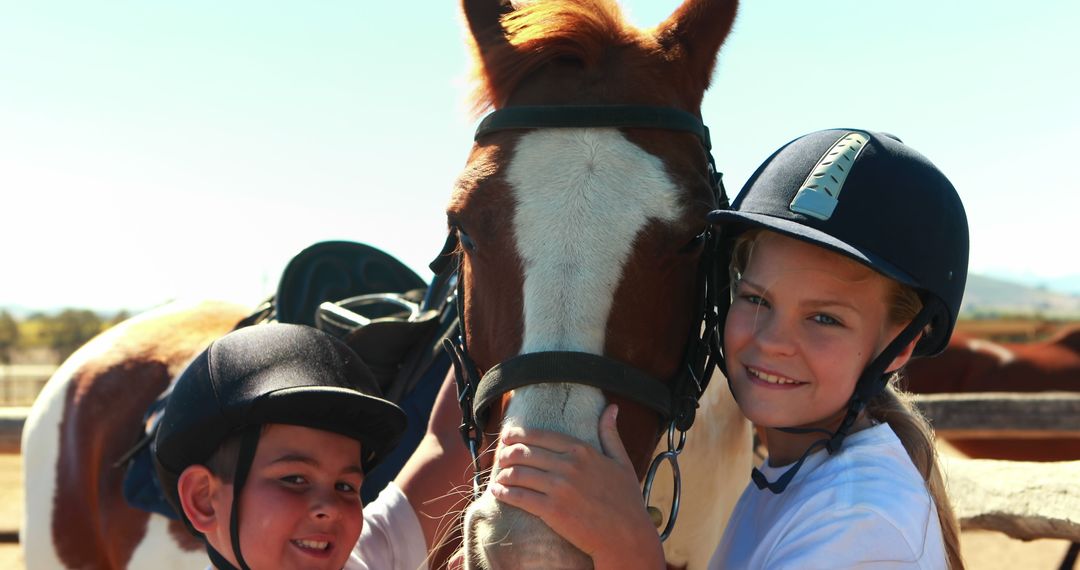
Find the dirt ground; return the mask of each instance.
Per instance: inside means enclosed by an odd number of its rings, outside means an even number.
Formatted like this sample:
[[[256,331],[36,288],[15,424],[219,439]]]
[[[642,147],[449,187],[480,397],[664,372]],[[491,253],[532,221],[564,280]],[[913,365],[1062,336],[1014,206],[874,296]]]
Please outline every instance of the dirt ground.
[[[1020,568],[1028,570],[1053,570],[1058,568],[1068,548],[1068,543],[1061,540],[1041,540],[1026,542],[1011,539],[1001,534],[981,531],[964,532],[962,539],[962,550],[968,568],[974,570],[1012,570]],[[22,508],[22,480],[20,455],[0,454],[0,535],[16,531],[20,523]],[[13,543],[0,543],[0,569],[21,570],[24,566],[18,545]]]

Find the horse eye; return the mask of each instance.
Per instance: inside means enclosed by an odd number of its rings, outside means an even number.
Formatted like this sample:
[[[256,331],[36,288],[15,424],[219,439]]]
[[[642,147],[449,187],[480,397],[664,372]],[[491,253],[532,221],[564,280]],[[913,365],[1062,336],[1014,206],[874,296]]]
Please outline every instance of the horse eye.
[[[691,253],[697,251],[704,243],[708,235],[708,229],[706,228],[679,249],[679,253]]]
[[[474,241],[460,228],[457,229],[459,241],[464,249],[473,253],[476,249],[476,245]]]

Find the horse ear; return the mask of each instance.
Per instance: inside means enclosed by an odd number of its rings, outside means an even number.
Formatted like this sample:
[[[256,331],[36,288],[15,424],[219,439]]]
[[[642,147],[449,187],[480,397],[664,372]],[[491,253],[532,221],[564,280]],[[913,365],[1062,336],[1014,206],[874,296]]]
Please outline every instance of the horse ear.
[[[664,22],[658,26],[655,33],[658,41],[676,67],[675,71],[682,80],[690,82],[687,87],[702,95],[709,84],[719,48],[729,34],[736,14],[738,0],[685,0],[681,6]]]
[[[497,47],[506,44],[505,34],[500,21],[501,16],[514,10],[510,0],[462,0],[462,7],[472,35],[480,53],[488,53]]]

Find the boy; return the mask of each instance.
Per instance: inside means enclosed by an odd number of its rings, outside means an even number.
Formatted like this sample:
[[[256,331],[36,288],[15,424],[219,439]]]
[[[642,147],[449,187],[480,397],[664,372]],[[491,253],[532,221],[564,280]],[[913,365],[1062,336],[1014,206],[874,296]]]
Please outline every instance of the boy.
[[[169,399],[154,442],[154,458],[167,498],[192,532],[204,540],[212,565],[219,569],[310,568],[341,569],[352,554],[365,521],[358,491],[364,475],[393,448],[405,428],[405,414],[395,405],[383,399],[372,374],[346,345],[319,330],[299,325],[271,324],[239,329],[214,342],[190,364],[178,380]],[[374,540],[366,553],[359,546],[351,566],[375,566],[404,555],[394,565],[420,567],[427,553],[423,543],[393,545]],[[381,514],[367,526],[407,527],[406,536],[423,536],[416,518],[401,492],[392,487],[371,505]],[[382,535],[395,533],[384,527]]]

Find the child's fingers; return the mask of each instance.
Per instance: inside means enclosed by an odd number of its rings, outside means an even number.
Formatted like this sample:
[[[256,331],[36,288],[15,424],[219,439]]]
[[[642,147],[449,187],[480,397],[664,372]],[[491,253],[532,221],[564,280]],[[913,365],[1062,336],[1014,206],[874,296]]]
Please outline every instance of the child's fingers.
[[[515,443],[502,446],[497,453],[497,461],[500,468],[515,466],[528,466],[544,470],[550,470],[557,469],[564,456],[560,453],[535,445],[520,443]]]
[[[522,488],[531,490],[553,498],[562,498],[568,495],[568,491],[572,491],[576,488],[569,483],[566,475],[558,471],[546,471],[526,466],[515,466],[500,469],[493,480],[506,487],[513,488]]]
[[[493,480],[489,485],[488,489],[497,500],[512,506],[519,508],[544,520],[550,515],[550,509],[552,502],[545,494],[529,489],[521,487],[507,487]]]
[[[614,460],[621,465],[628,466],[632,464],[619,435],[617,427],[617,422],[618,406],[614,404],[610,404],[604,411],[601,416],[599,428],[599,433],[601,444],[604,454]]]
[[[511,427],[503,430],[500,437],[504,445],[519,443],[524,443],[532,447],[541,447],[557,453],[567,453],[577,448],[588,445],[578,439],[568,435],[552,431],[534,428]]]

